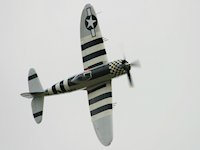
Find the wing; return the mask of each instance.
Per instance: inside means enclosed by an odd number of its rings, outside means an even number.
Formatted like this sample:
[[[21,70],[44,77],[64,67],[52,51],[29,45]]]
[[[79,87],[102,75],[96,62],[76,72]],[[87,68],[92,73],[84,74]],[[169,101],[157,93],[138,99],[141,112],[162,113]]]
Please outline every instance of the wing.
[[[81,47],[82,51],[82,55],[84,70],[91,68],[107,63],[107,59],[106,52],[104,46],[102,37],[99,26],[96,14],[92,5],[88,4],[84,7],[84,8],[82,12],[80,28]]]
[[[96,85],[98,86],[91,87],[87,89],[89,102],[89,105],[91,117],[96,134],[101,143],[106,146],[110,145],[112,141],[113,137],[112,117],[112,96],[111,81],[108,81],[107,83]]]

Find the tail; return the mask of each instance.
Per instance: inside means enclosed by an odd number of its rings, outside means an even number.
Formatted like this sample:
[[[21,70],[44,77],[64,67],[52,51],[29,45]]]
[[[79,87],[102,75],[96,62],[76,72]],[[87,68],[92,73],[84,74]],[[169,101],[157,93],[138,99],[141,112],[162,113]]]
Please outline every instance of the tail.
[[[42,121],[43,110],[44,98],[44,91],[41,84],[37,74],[35,70],[32,67],[29,71],[28,79],[29,93],[22,93],[21,96],[28,98],[32,98],[32,104],[31,102],[33,116],[36,122],[39,123]]]

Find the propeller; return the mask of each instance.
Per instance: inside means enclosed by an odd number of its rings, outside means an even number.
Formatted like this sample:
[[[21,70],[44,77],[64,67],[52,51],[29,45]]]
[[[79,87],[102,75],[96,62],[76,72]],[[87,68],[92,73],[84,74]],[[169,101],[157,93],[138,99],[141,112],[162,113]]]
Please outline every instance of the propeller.
[[[124,49],[122,43],[121,45],[121,50],[123,53],[122,52],[123,56],[122,65],[121,64],[122,67],[126,72],[129,82],[130,87],[133,87],[134,85],[133,80],[132,82],[132,77],[130,71],[131,67],[141,67],[139,60],[133,61],[135,62],[129,63],[127,62],[125,54],[122,50]]]
[[[130,72],[131,67],[141,67],[139,60],[137,60],[129,64],[126,60],[124,56],[124,59],[122,61],[122,68],[126,71],[129,82],[129,84],[132,88],[134,85],[132,79],[132,77],[130,73]]]
[[[130,64],[131,67],[141,67],[141,65],[139,61],[140,60],[137,60],[131,63]]]

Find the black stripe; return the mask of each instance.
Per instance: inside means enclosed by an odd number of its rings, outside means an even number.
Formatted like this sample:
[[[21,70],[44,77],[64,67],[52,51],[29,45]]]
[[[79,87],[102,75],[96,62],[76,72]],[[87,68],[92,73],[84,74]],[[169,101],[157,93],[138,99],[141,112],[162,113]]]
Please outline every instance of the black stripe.
[[[96,90],[106,87],[106,84],[102,84],[102,85],[97,86],[86,91],[88,91],[88,95],[89,94],[96,91]]]
[[[53,93],[56,94],[57,94],[57,91],[55,86],[57,85],[53,85],[52,88]]]
[[[43,112],[44,111],[39,111],[41,112],[38,112],[34,114],[33,113],[34,118],[41,116],[42,116]]]
[[[64,87],[64,83],[63,85],[64,81],[61,81],[60,84],[60,90],[61,88],[62,92],[66,92],[65,88]]]
[[[90,47],[94,46],[98,44],[103,43],[103,39],[101,38],[97,38],[99,39],[96,39],[87,43],[86,43],[82,45],[81,44],[82,51]]]
[[[99,62],[90,66],[83,70],[85,70],[89,69],[102,65],[103,63],[103,62]]]
[[[107,92],[109,93],[105,93],[94,98],[89,100],[89,105],[91,105],[99,101],[103,100],[107,98],[112,97],[112,92]]]
[[[90,114],[91,112],[91,116],[95,115],[104,111],[109,110],[107,109],[112,109],[112,104],[108,104],[106,105],[105,105],[96,109],[91,111]]]
[[[105,49],[101,49],[103,50],[100,50],[96,52],[90,54],[84,57],[83,58],[83,62],[85,62],[97,57],[102,56],[100,55],[105,55],[106,53]]]
[[[28,77],[28,79],[29,81],[33,79],[38,77],[37,74],[34,74]]]

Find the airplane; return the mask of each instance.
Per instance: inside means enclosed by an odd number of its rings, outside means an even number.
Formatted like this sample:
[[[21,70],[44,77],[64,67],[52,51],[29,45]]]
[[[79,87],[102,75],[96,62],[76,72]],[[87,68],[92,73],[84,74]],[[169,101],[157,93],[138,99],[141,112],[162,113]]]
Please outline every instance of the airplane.
[[[112,91],[111,80],[116,77],[127,74],[130,86],[133,86],[132,78],[130,72],[131,67],[139,67],[140,65],[139,60],[132,63],[128,63],[126,59],[122,59],[110,62],[108,62],[103,38],[101,34],[100,29],[95,11],[91,4],[86,4],[82,12],[80,28],[81,48],[84,72],[73,76],[67,79],[61,81],[55,84],[51,87],[44,90],[41,84],[35,69],[31,68],[28,75],[28,81],[29,93],[22,93],[21,96],[28,98],[32,98],[32,104],[31,102],[33,116],[37,124],[42,121],[43,111],[44,97],[71,92],[82,89],[87,91],[88,96],[88,100],[91,118],[96,134],[100,142],[105,146],[109,146],[113,139],[113,127],[112,114],[113,110],[112,97]]]

